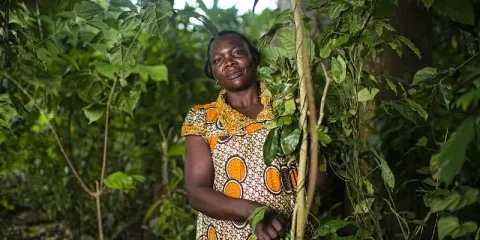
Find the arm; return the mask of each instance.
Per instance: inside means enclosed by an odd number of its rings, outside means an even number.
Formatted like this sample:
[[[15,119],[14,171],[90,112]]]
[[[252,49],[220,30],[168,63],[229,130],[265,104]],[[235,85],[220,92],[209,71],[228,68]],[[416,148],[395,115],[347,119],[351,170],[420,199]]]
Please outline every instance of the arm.
[[[253,201],[242,199],[237,199],[229,197],[213,189],[214,173],[212,158],[208,144],[202,136],[186,136],[186,152],[185,175],[185,185],[188,197],[193,208],[213,218],[221,220],[247,220],[252,212],[258,207],[262,206],[261,204]]]

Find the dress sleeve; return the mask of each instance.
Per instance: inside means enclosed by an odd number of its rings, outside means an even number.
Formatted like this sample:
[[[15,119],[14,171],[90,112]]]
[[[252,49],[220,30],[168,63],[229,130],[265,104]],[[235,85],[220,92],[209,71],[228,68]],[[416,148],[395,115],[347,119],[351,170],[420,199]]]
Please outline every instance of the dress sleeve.
[[[194,107],[188,112],[186,117],[182,126],[181,135],[183,136],[196,135],[201,136],[205,138],[206,130],[205,113],[204,109],[200,108],[200,109]]]

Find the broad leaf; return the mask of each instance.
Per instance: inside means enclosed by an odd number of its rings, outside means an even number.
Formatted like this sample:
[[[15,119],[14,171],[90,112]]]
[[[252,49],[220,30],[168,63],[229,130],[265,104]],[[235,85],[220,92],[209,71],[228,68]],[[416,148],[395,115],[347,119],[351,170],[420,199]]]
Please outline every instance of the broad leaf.
[[[293,153],[297,147],[300,141],[301,130],[300,129],[296,129],[292,130],[292,128],[288,127],[283,127],[282,130],[280,141],[282,150],[283,150],[284,155],[289,155]]]
[[[92,18],[96,15],[103,12],[104,10],[101,6],[95,3],[88,1],[83,1],[74,5],[73,12],[76,16],[81,18],[88,19]]]
[[[131,0],[109,0],[110,4],[117,6],[123,7],[127,7],[134,12],[138,12],[137,7],[133,4]]]
[[[424,120],[427,120],[428,116],[428,114],[424,108],[421,105],[410,99],[407,99],[407,103],[408,103],[412,110],[416,111]]]
[[[133,118],[133,110],[134,110],[139,99],[141,93],[137,91],[132,91],[128,92],[124,90],[121,90],[116,97],[116,106],[123,111],[130,114]]]
[[[469,117],[462,122],[456,130],[440,148],[440,152],[432,156],[430,160],[430,164],[432,175],[434,178],[442,180],[449,184],[453,181],[454,178],[460,171],[466,158],[466,151],[468,146],[474,137],[475,129],[474,127],[476,119],[473,117]]]
[[[144,27],[143,29],[151,35],[154,36],[161,37],[167,29],[168,25],[169,18],[173,15],[172,6],[168,1],[160,1],[158,4],[148,3],[144,9],[143,9],[141,14]]]
[[[339,219],[334,219],[336,220],[331,220],[319,226],[321,227],[317,228],[316,233],[319,236],[328,236],[333,233],[335,233],[340,229],[352,223],[353,222],[345,220]]]
[[[340,83],[344,81],[346,77],[346,71],[347,69],[345,60],[339,55],[337,58],[333,58],[332,56],[331,63],[331,71],[335,82]]]
[[[436,68],[426,67],[416,72],[413,79],[413,84],[418,84],[426,80],[431,79],[437,76],[437,70]]]
[[[354,206],[354,213],[352,214],[358,215],[356,214],[361,214],[368,213],[369,212],[374,201],[374,198],[367,198],[362,201]]]
[[[85,115],[89,121],[89,124],[96,121],[102,117],[106,110],[105,106],[104,106],[97,104],[92,104],[82,109]]]
[[[438,12],[449,17],[454,21],[465,24],[473,26],[475,22],[474,14],[473,1],[471,0],[454,0],[456,1],[448,0],[435,0],[432,6]]]
[[[294,99],[290,99],[286,101],[284,105],[285,111],[283,114],[283,116],[291,115],[294,114],[294,113],[296,109],[296,104]]]
[[[91,102],[95,100],[95,98],[103,93],[105,87],[104,87],[103,83],[92,76],[92,78],[85,78],[79,79],[76,83],[76,89],[78,94],[80,98],[86,102]]]
[[[360,102],[364,102],[368,101],[373,100],[375,96],[379,93],[379,90],[377,88],[373,88],[369,90],[368,88],[364,88],[357,93],[358,101]]]
[[[111,55],[109,57],[110,62],[112,65],[123,66],[131,66],[135,65],[135,56],[137,52],[137,45],[133,43],[126,45],[120,44],[113,48],[112,51]]]
[[[276,127],[275,129],[271,129],[266,138],[263,148],[263,155],[264,161],[266,165],[270,165],[271,163],[280,152],[281,148],[279,140],[280,135],[279,131]]]
[[[454,216],[445,216],[447,217],[443,217],[438,220],[438,239],[441,240],[448,236],[455,238],[461,237],[473,233],[477,230],[478,226],[475,222],[470,221],[463,224],[460,224],[458,218]]]
[[[259,222],[263,220],[266,210],[267,212],[268,206],[263,206],[255,209],[250,216],[248,220],[252,220],[251,221],[252,232],[255,232],[255,229]],[[254,239],[256,239],[256,236],[254,236]]]
[[[121,190],[127,190],[134,189],[135,185],[134,178],[125,174],[126,173],[120,172],[116,172],[112,174],[111,174],[106,178],[104,182],[106,186],[112,189]]]
[[[433,193],[425,196],[424,200],[426,205],[431,208],[433,212],[447,211],[454,212],[459,210],[467,206],[475,203],[479,201],[479,196],[480,190],[473,188],[466,188],[464,192],[462,193],[456,190],[451,191],[440,189],[433,191]]]
[[[421,58],[421,54],[419,49],[407,38],[403,36],[398,36],[398,39],[405,45],[409,48],[416,54],[418,58]]]
[[[152,66],[139,64],[130,70],[133,72],[138,73],[143,81],[147,81],[149,78],[155,81],[167,81],[168,79],[168,70],[166,66],[164,65],[156,65]]]
[[[415,116],[417,115],[412,110],[408,105],[392,102],[388,102],[390,103],[383,103],[387,106],[389,106],[391,107],[399,113],[405,118],[417,125]]]
[[[428,139],[424,136],[420,138],[415,145],[415,146],[424,147],[427,145]]]
[[[395,94],[398,94],[397,87],[393,81],[389,79],[386,79],[387,84],[391,90],[395,92]]]
[[[331,137],[326,133],[328,133],[328,129],[324,127],[321,127],[317,130],[318,134],[318,139],[320,143],[324,146],[331,143],[332,141]]]

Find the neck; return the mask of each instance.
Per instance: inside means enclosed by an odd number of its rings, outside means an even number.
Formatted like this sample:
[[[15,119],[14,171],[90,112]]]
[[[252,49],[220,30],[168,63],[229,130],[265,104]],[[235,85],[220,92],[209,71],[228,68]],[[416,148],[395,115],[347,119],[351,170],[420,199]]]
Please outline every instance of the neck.
[[[260,83],[256,82],[252,86],[244,90],[240,91],[236,91],[234,92],[226,90],[226,94],[225,99],[228,104],[234,108],[245,108],[250,106],[259,104],[260,100],[259,95],[260,95],[259,84]]]

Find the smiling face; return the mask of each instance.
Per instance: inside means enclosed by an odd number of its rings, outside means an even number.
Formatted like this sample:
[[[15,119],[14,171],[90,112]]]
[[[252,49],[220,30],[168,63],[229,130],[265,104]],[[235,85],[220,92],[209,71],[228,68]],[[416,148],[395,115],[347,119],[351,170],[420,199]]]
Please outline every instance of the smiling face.
[[[239,91],[244,90],[256,84],[255,68],[256,67],[248,48],[247,44],[238,36],[234,34],[227,34],[212,42],[209,53],[210,64],[212,68],[213,77],[227,90],[232,91]]]

